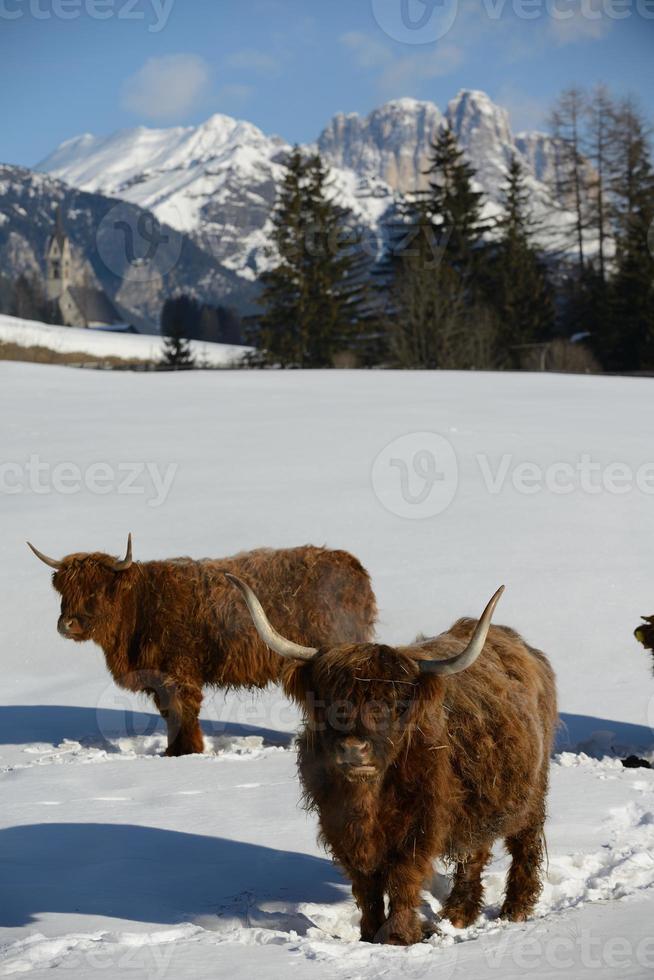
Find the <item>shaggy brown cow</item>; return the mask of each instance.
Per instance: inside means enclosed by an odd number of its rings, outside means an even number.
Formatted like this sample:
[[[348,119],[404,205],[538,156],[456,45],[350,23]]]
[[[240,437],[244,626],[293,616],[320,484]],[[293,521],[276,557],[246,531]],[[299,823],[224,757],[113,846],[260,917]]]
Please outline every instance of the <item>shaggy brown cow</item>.
[[[654,652],[654,616],[643,616],[644,623],[637,627],[634,633],[637,640],[647,649]]]
[[[433,859],[440,857],[455,862],[454,885],[443,912],[457,928],[468,926],[476,920],[482,904],[481,874],[496,838],[503,838],[512,857],[502,915],[517,922],[530,915],[540,891],[549,760],[557,718],[554,675],[545,656],[525,643],[512,629],[489,625],[502,589],[492,599],[479,622],[461,618],[445,635],[398,649],[371,643],[312,650],[286,640],[271,627],[254,593],[245,583],[232,579],[243,593],[259,633],[272,649],[289,659],[284,671],[286,686],[304,707],[305,725],[299,741],[299,770],[307,804],[318,812],[322,840],[352,880],[353,892],[362,914],[361,939],[403,945],[420,941],[423,931],[416,911],[424,881],[431,877]]]
[[[278,679],[283,661],[260,640],[241,601],[223,575],[227,570],[247,576],[271,605],[280,610],[280,625],[302,643],[323,644],[370,639],[377,608],[367,572],[350,553],[309,546],[278,550],[261,549],[218,560],[192,560],[188,558],[143,562],[132,561],[131,534],[124,560],[101,553],[77,553],[55,561],[29,545],[36,555],[55,570],[52,584],[61,597],[61,613],[57,627],[62,636],[78,641],[92,640],[103,649],[107,666],[117,684],[127,689],[149,693],[168,726],[168,755],[174,756],[203,751],[203,741],[198,719],[204,686],[260,688]]]

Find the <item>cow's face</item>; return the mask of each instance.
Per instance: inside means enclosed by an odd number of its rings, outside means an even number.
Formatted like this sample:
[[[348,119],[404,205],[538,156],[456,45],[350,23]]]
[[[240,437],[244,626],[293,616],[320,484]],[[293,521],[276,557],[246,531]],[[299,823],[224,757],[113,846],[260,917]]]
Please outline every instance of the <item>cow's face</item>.
[[[326,771],[349,782],[372,782],[381,780],[388,769],[397,759],[407,742],[420,709],[421,678],[414,662],[389,647],[371,645],[327,651],[300,669],[302,694],[301,698],[307,714],[307,734],[310,739],[313,753]]]
[[[97,630],[107,624],[114,614],[116,577],[119,573],[110,571],[105,562],[112,560],[106,555],[94,554],[70,556],[63,560],[62,567],[53,575],[53,586],[61,597],[61,607],[57,627],[58,631],[63,637],[80,642],[92,639]]]
[[[503,591],[503,586],[494,595],[477,623],[470,621],[471,635],[464,640],[452,633],[397,649],[377,644],[349,644],[322,651],[299,644],[281,635],[270,622],[258,598],[247,583],[227,572],[226,577],[241,591],[255,626],[263,641],[286,661],[282,676],[286,688],[305,708],[307,725],[306,742],[308,750],[330,771],[349,781],[379,780],[398,757],[414,730],[442,700],[443,688],[441,678],[457,674],[471,666],[481,653],[489,632],[493,612]]]
[[[104,553],[76,553],[59,560],[51,559],[30,545],[33,552],[48,566],[54,568],[53,585],[61,597],[61,606],[57,629],[62,636],[79,642],[97,638],[100,633],[105,637],[112,624],[116,624],[118,618],[116,609],[120,587],[126,582],[124,577],[132,574],[129,570],[137,567],[132,565],[130,534],[125,558],[119,559]]]
[[[647,616],[643,618],[644,622],[635,629],[635,638],[647,649],[654,651],[654,616]]]

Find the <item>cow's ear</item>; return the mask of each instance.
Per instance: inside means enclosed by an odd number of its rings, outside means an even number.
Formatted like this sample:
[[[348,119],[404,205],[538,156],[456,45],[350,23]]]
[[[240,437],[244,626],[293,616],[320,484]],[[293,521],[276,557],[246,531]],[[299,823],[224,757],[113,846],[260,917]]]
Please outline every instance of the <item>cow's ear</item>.
[[[312,690],[312,683],[313,665],[311,661],[293,660],[284,660],[281,671],[281,682],[288,695],[297,703],[307,704],[308,691]]]

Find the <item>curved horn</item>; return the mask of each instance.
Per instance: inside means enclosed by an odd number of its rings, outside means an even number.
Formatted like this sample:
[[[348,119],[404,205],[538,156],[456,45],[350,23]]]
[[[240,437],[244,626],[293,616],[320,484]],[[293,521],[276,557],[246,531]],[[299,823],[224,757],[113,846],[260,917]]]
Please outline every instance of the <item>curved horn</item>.
[[[243,581],[233,574],[225,572],[226,577],[239,589],[243,596],[247,605],[255,627],[264,643],[272,650],[282,657],[309,661],[317,654],[318,650],[314,648],[301,646],[281,636],[271,625],[257,597],[251,588]]]
[[[425,674],[447,676],[456,674],[471,666],[481,653],[485,644],[491,623],[492,616],[496,606],[505,589],[502,585],[494,595],[486,607],[467,646],[460,654],[445,660],[419,660],[420,672]]]
[[[110,567],[115,571],[122,571],[128,569],[132,563],[132,537],[130,532],[128,535],[127,548],[125,558],[121,560],[116,560]]]
[[[63,563],[47,556],[29,542],[26,542],[28,546],[38,559],[50,567],[55,569],[59,569]]]

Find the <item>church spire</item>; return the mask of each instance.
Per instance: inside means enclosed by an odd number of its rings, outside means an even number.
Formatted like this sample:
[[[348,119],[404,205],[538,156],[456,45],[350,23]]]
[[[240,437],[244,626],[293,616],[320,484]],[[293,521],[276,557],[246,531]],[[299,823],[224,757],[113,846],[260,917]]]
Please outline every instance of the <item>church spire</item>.
[[[61,205],[60,203],[57,208],[55,224],[55,229],[53,237],[61,248],[62,248],[64,240],[67,238],[63,221],[63,213]]]

